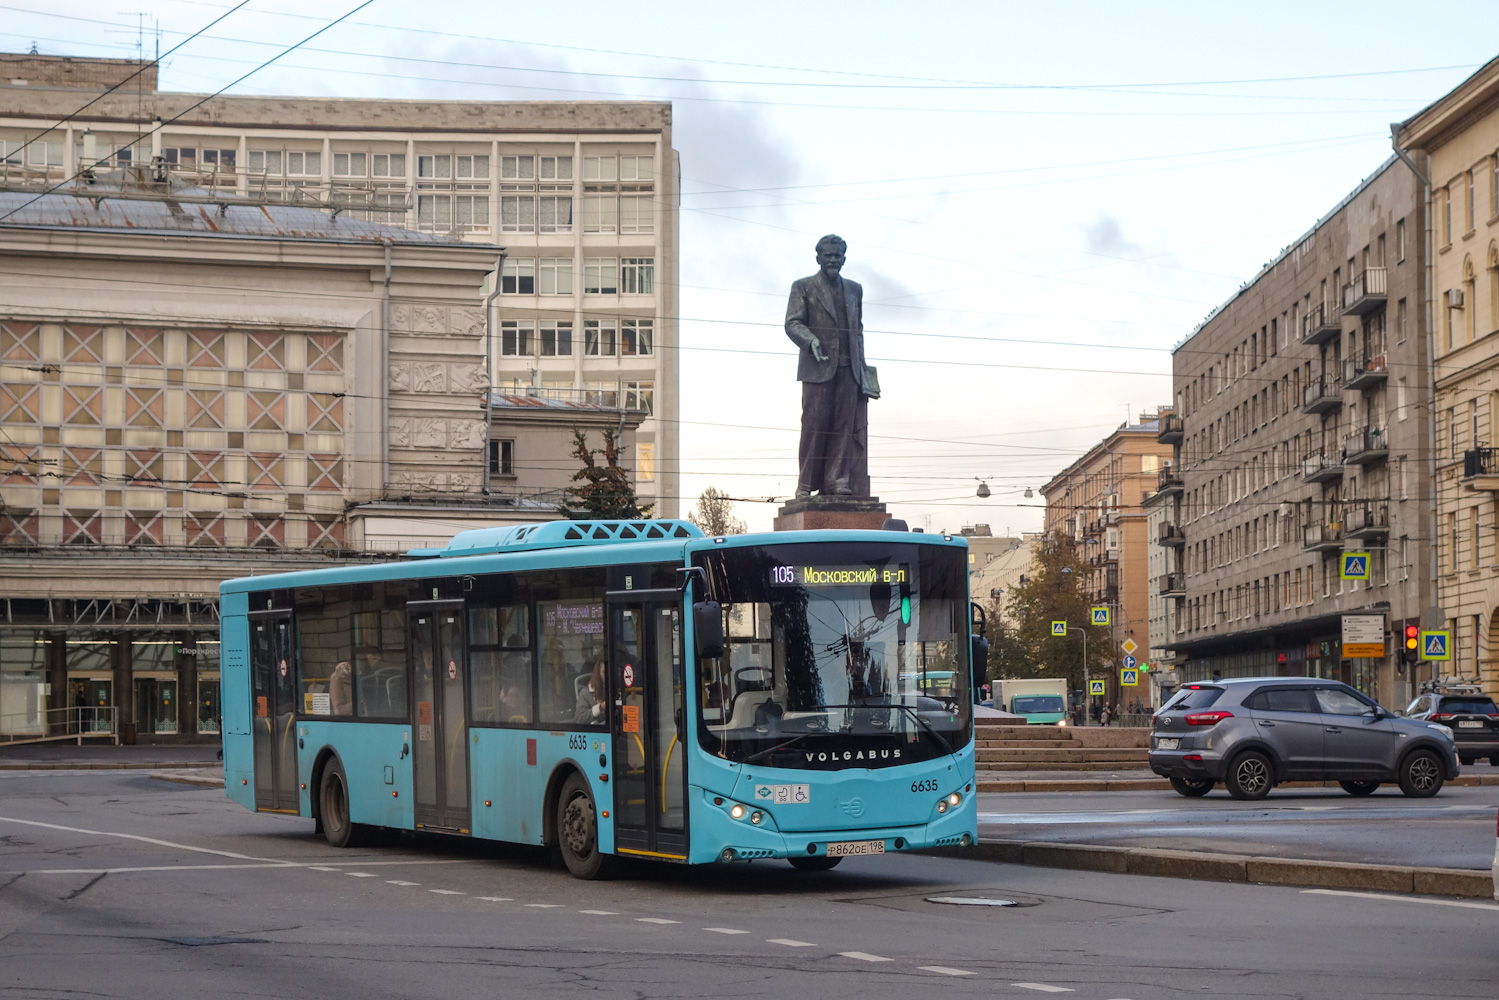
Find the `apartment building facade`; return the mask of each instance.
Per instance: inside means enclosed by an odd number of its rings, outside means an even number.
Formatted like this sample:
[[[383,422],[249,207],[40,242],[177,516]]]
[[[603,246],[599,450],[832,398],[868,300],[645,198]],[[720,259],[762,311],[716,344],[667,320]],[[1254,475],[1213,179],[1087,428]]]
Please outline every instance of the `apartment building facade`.
[[[0,56],[0,190],[40,190],[90,169],[151,168],[174,181],[256,202],[333,209],[342,217],[506,248],[485,356],[492,387],[647,412],[628,460],[639,472],[641,494],[659,516],[675,516],[679,507],[677,353],[678,171],[669,102],[485,102],[220,96],[194,107],[206,96],[158,91],[154,65],[116,92],[100,96],[108,81],[124,80],[140,66],[127,60],[92,60],[10,54]],[[489,284],[476,296],[475,309],[494,288]],[[90,100],[91,106],[44,135]]]
[[[1171,414],[1171,407],[1161,407],[1155,414],[1142,414],[1136,423],[1124,423],[1040,489],[1046,500],[1045,531],[1064,534],[1078,546],[1089,571],[1085,589],[1091,604],[1111,608],[1109,632],[1116,667],[1122,656],[1117,647],[1129,638],[1143,651],[1149,641],[1149,568],[1151,540],[1147,535],[1145,498],[1174,476],[1172,447],[1159,443],[1159,428]],[[1110,678],[1109,701],[1121,699],[1117,673]],[[1124,699],[1143,698],[1147,689],[1142,687],[1122,693]]]
[[[1184,681],[1270,674],[1335,677],[1393,705],[1403,705],[1417,679],[1387,642],[1384,658],[1344,659],[1340,646],[1343,613],[1385,615],[1387,629],[1422,613],[1432,602],[1427,545],[1431,535],[1425,459],[1430,412],[1424,336],[1424,209],[1421,186],[1408,168],[1392,158],[1204,321],[1173,353],[1175,415],[1160,437],[1176,443],[1175,480],[1161,485],[1171,511],[1159,530],[1175,556],[1157,589],[1174,603],[1170,641]],[[1342,580],[1343,551],[1369,552],[1369,580]]]
[[[1434,664],[1440,675],[1478,681],[1489,694],[1499,697],[1499,475],[1499,251],[1499,62],[1498,58],[1398,128],[1396,139],[1429,181],[1428,275],[1432,298],[1427,318],[1433,355],[1435,433],[1432,464],[1437,507],[1435,533],[1437,596],[1445,627],[1452,629],[1452,661]]]

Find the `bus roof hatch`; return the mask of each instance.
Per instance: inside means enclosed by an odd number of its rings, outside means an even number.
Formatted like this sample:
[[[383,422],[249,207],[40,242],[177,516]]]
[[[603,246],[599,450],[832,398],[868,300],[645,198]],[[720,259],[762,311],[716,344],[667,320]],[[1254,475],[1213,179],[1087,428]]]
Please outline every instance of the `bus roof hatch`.
[[[406,554],[414,558],[440,558],[487,554],[505,551],[519,551],[643,541],[697,538],[704,537],[703,532],[690,521],[663,519],[624,521],[586,520],[569,520],[474,529],[457,533],[444,548],[413,549]]]

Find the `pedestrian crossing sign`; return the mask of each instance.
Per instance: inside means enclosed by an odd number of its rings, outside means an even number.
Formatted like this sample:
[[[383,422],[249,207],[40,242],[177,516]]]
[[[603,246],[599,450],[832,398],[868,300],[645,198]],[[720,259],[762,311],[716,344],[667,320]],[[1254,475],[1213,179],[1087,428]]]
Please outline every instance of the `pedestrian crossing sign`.
[[[1128,687],[1138,686],[1138,669],[1126,668],[1120,670],[1120,685]]]
[[[1342,557],[1340,579],[1345,580],[1359,580],[1366,581],[1370,580],[1369,565],[1369,552],[1343,552]]]
[[[1089,680],[1089,692],[1090,696],[1103,696],[1106,692],[1106,683],[1103,679]]]
[[[1451,630],[1420,631],[1420,641],[1421,659],[1427,661],[1451,661]]]
[[[1067,623],[1064,621],[1051,621],[1051,636],[1065,636],[1067,633]]]
[[[1091,620],[1093,625],[1102,625],[1106,626],[1110,624],[1110,609],[1106,606],[1091,608]]]

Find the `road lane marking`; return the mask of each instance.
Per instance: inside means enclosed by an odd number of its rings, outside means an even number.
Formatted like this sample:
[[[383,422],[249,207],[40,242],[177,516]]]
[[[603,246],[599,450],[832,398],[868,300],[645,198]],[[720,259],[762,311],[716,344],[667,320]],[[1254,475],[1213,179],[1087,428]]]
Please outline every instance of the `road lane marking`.
[[[1070,992],[1075,991],[1071,989],[1043,983],[1031,983],[1022,982],[1010,984],[1016,987],[1051,993]]]
[[[480,896],[475,898],[480,900],[497,902],[506,901],[512,901],[511,897]]]
[[[646,917],[644,918],[636,918],[638,922],[644,922],[652,924],[665,925],[672,925],[681,923],[680,921],[669,919],[653,917]]]
[[[466,895],[466,893],[460,891],[448,889],[429,889],[429,892],[446,895]]]
[[[299,863],[208,848],[200,847],[138,835],[68,826],[16,818],[0,816],[0,821],[59,831],[130,840],[165,847],[199,853],[208,854],[245,861],[254,861],[290,867],[306,867]]]
[[[922,970],[949,976],[966,976],[975,975],[972,971],[940,966],[921,966]]]
[[[342,870],[338,868],[323,866],[308,866],[308,869],[313,871],[332,872],[337,872]]]
[[[344,874],[353,877],[365,878],[366,877],[378,877],[375,873],[363,872],[345,872]]]
[[[887,957],[880,956],[858,951],[840,952],[839,954],[843,957],[861,961],[874,963],[881,962],[888,962],[894,960]]]
[[[767,939],[767,943],[777,944],[789,947],[814,947],[814,943],[790,939]]]
[[[421,884],[416,882],[401,880],[387,880],[387,884],[406,887],[418,886]]]
[[[154,872],[263,869],[276,869],[301,866],[273,862],[271,863],[208,865],[180,865],[146,866],[88,869],[49,869],[18,871],[0,871],[0,875],[78,874],[109,874],[139,872]]]
[[[531,908],[559,908],[564,904],[548,904],[533,903],[524,905]]]
[[[618,915],[618,911],[607,911],[591,909],[578,910],[579,913],[590,915],[594,915],[609,916]]]
[[[1302,894],[1315,894],[1366,899],[1416,903],[1485,910],[1499,912],[1499,904],[1473,901],[1430,899],[1417,897],[1352,891],[1321,889],[1302,890]]]
[[[704,927],[704,931],[712,932],[727,935],[737,935],[750,933],[749,931],[737,929],[721,927]]]

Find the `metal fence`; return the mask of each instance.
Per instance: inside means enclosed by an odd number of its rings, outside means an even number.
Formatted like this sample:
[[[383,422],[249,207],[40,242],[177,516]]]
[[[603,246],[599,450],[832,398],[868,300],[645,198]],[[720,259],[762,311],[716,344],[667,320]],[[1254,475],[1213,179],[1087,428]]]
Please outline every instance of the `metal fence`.
[[[0,714],[0,746],[49,741],[74,740],[81,745],[84,738],[104,738],[119,743],[117,709],[111,705],[91,706],[85,705]]]

